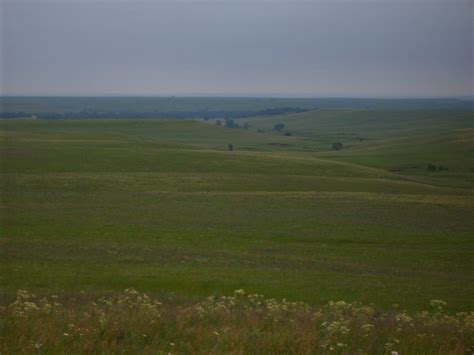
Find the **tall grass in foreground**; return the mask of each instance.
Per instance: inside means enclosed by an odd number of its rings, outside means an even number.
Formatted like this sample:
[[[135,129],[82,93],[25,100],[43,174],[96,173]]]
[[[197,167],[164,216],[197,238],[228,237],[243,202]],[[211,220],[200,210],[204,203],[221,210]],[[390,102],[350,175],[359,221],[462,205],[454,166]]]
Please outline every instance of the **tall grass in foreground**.
[[[162,303],[132,289],[119,294],[93,300],[62,298],[55,296],[40,299],[24,291],[18,291],[16,298],[11,304],[1,308],[1,353],[159,353],[229,353],[262,354],[274,353],[351,354],[382,354],[395,352],[399,354],[470,354],[474,348],[474,312],[450,314],[444,311],[445,302],[438,300],[431,301],[429,311],[410,313],[395,309],[390,312],[379,312],[373,308],[356,303],[347,303],[343,301],[331,302],[321,307],[316,307],[300,302],[290,302],[285,300],[267,299],[257,294],[247,294],[242,290],[237,290],[229,297],[210,297],[196,304],[185,304],[169,301]]]

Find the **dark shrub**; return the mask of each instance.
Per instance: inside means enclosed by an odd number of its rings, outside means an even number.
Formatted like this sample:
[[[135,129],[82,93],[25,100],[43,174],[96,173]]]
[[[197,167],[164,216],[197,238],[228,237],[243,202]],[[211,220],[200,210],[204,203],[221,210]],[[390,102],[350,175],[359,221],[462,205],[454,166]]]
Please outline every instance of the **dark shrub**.
[[[280,131],[286,126],[282,123],[279,123],[275,125],[274,128],[275,130]]]

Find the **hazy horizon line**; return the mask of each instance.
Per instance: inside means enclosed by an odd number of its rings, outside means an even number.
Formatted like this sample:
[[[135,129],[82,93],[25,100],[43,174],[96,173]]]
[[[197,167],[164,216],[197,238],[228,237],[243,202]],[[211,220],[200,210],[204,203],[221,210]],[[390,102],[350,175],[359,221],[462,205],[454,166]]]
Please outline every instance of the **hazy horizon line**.
[[[303,94],[299,95],[273,94],[234,94],[230,93],[224,94],[210,93],[200,94],[196,93],[176,94],[171,93],[169,94],[113,94],[106,93],[100,94],[96,93],[86,94],[82,93],[74,94],[0,94],[0,98],[17,97],[81,97],[85,98],[89,97],[94,98],[131,97],[154,98],[259,98],[263,99],[267,98],[290,99],[384,99],[403,100],[434,99],[472,100],[474,99],[474,95],[444,96],[399,96],[395,95],[391,96],[366,96],[344,95],[315,95]]]

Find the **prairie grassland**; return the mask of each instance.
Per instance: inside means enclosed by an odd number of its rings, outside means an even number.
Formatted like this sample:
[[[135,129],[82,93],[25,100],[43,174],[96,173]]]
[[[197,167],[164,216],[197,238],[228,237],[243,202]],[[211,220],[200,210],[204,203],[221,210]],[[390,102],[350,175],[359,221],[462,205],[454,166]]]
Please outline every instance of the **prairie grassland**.
[[[318,149],[308,153],[304,135],[294,137],[221,128],[193,121],[75,120],[55,121],[1,121],[2,190],[2,280],[4,292],[8,294],[24,287],[39,293],[120,290],[131,286],[152,293],[172,293],[193,299],[213,294],[220,295],[242,288],[274,297],[322,304],[334,299],[372,303],[384,309],[397,302],[410,309],[420,309],[431,299],[445,299],[452,310],[462,311],[474,306],[473,268],[474,194],[468,183],[470,161],[468,153],[455,158],[464,162],[446,172],[409,175],[319,156]],[[452,121],[453,130],[469,126],[469,120],[460,114],[464,121]],[[332,125],[337,126],[340,119],[346,123],[346,129],[356,129],[349,118],[335,118]],[[391,112],[378,128],[395,125]],[[305,125],[311,131],[320,119],[316,117]],[[235,152],[226,151],[228,142],[234,142]],[[437,120],[447,126],[438,112]],[[422,125],[417,121],[407,128]],[[455,157],[456,145],[450,153]]]
[[[223,128],[195,121],[137,120],[34,120],[0,121],[1,185],[1,277],[5,352],[30,352],[37,343],[45,352],[123,350],[127,352],[236,352],[328,352],[332,345],[339,353],[384,353],[398,339],[402,353],[461,353],[470,349],[467,312],[474,308],[474,176],[471,138],[472,115],[456,111],[455,120],[438,111],[425,114],[406,112],[419,120],[398,122],[399,113],[378,112],[379,122],[366,113],[372,132],[367,128],[367,140],[344,141],[344,150],[331,152],[331,142],[345,136],[333,134],[359,131],[363,116],[360,110],[348,117],[341,111],[324,125],[321,111],[292,116],[302,130],[290,137],[271,131],[256,133],[257,125],[272,127],[266,118],[252,120],[250,130]],[[215,295],[215,302],[237,289],[306,305],[280,321],[267,310],[246,309],[247,298],[228,314],[206,314],[200,322],[195,309],[209,295]],[[161,300],[156,327],[130,315],[128,308],[107,311],[107,328],[100,328],[98,314],[89,324],[84,315],[92,313],[94,295],[105,295],[104,302],[118,303],[118,291],[132,287]],[[344,300],[352,310],[367,305],[378,311],[362,321],[375,325],[376,335],[364,339],[357,316],[349,322],[351,333],[331,340],[322,323],[336,321],[338,316],[328,303],[332,300]],[[25,318],[14,316],[9,304],[18,289],[26,289],[42,297],[53,294],[64,295],[60,313],[45,315],[32,306],[33,312]],[[397,316],[404,312],[392,308],[395,303],[408,312],[421,336],[396,332]],[[66,326],[100,330],[83,342],[72,340]],[[445,312],[422,313],[431,300],[446,300]],[[447,165],[448,171],[428,172],[423,164]],[[228,143],[234,144],[234,152],[227,151]],[[292,130],[293,120],[284,123]]]
[[[431,163],[448,167],[449,170],[435,174],[435,183],[440,184],[472,187],[472,179],[474,155],[474,119],[472,111],[452,110],[447,109],[435,110],[420,109],[416,110],[355,110],[325,109],[277,117],[254,118],[245,120],[252,130],[262,130],[271,134],[282,134],[272,130],[275,124],[281,122],[286,125],[284,131],[290,131],[296,137],[304,138],[305,146],[317,157],[368,166],[395,172],[399,174],[415,176],[433,184],[433,176],[426,173],[426,164]],[[333,152],[329,148],[333,142],[343,143],[345,149]]]
[[[157,354],[194,353],[264,354],[271,353],[324,354],[425,354],[461,354],[470,353],[474,346],[474,312],[460,312],[453,314],[445,311],[446,302],[432,299],[425,310],[413,313],[402,310],[395,304],[391,311],[379,312],[375,308],[355,302],[331,301],[324,305],[317,307],[301,302],[271,299],[258,294],[246,294],[244,290],[236,290],[231,296],[211,297],[196,303],[179,303],[169,298],[162,301],[127,288],[124,292],[112,294],[96,299],[88,299],[79,293],[78,298],[53,296],[38,299],[25,291],[18,291],[15,300],[0,310],[3,321],[0,350],[4,353],[149,353]]]

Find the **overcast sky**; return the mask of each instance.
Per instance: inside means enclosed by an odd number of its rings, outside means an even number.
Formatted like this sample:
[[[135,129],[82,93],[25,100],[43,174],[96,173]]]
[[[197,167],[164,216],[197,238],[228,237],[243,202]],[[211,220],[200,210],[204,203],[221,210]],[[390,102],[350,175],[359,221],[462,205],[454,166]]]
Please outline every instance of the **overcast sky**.
[[[473,94],[473,0],[333,0],[329,1],[275,0],[148,1],[84,0],[1,0],[1,35],[2,94],[91,95],[159,95],[316,96],[390,97],[460,96]]]

